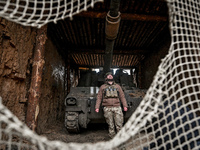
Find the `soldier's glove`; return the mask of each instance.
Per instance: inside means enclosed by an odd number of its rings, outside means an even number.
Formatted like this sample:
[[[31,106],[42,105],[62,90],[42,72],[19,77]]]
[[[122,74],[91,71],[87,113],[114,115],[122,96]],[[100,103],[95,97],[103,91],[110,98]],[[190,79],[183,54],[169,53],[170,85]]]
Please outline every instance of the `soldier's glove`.
[[[99,110],[100,109],[95,109],[95,113],[96,111],[98,114]]]
[[[124,111],[127,111],[129,109],[126,107],[124,107]]]

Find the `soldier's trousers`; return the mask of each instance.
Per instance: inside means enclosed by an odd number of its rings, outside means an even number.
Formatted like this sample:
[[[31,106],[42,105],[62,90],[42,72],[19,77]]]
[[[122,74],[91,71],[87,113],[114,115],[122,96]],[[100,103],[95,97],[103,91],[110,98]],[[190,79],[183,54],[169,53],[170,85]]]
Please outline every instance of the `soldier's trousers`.
[[[117,133],[122,127],[123,125],[123,115],[121,107],[120,106],[118,107],[104,107],[104,116],[107,123],[109,127],[109,135],[112,137],[116,134],[115,129],[116,126]]]

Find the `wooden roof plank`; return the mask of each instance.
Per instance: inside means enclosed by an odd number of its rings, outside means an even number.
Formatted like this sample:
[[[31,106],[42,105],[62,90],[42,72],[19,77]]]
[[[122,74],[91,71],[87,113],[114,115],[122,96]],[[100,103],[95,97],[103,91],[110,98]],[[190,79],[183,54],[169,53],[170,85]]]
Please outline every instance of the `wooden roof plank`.
[[[125,13],[121,13],[121,20],[127,20],[132,21],[130,20],[139,21],[162,21],[166,22],[168,19],[168,17],[166,16],[153,15],[139,14]],[[89,11],[86,11],[82,12],[79,14],[73,17],[80,17],[95,18],[99,18],[101,19],[106,18],[107,12],[101,12]]]

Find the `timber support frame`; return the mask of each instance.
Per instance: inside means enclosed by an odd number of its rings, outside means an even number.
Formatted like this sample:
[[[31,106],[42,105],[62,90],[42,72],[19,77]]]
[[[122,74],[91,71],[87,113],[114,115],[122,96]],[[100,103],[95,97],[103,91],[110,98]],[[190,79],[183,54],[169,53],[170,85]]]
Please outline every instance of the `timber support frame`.
[[[45,45],[47,37],[47,26],[44,26],[39,29],[37,29],[36,41],[36,45],[34,51],[34,55],[32,67],[32,72],[31,83],[29,91],[28,105],[26,117],[26,123],[29,128],[34,131],[36,130],[37,124],[37,120],[39,112],[39,101],[41,94],[41,88],[42,76],[43,68],[45,63],[44,58],[45,49]]]

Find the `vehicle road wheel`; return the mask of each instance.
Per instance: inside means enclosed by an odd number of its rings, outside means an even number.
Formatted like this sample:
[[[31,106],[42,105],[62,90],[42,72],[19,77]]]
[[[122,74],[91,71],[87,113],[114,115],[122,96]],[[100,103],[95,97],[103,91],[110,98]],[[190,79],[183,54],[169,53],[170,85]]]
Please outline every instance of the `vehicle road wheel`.
[[[73,133],[79,133],[80,131],[79,122],[78,124],[78,119],[79,113],[77,112],[66,112],[65,115],[65,126],[68,132]]]

